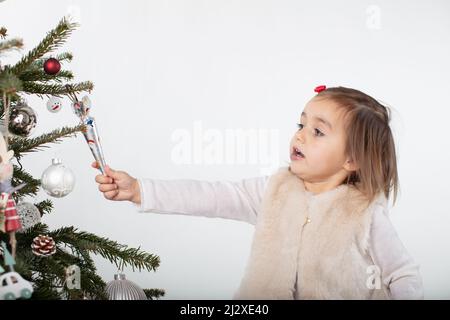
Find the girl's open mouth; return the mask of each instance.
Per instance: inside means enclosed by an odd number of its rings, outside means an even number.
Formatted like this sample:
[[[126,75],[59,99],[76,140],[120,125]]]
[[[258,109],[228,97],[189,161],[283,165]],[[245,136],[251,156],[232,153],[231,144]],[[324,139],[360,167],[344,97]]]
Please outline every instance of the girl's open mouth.
[[[293,147],[291,155],[291,160],[300,160],[305,158],[304,154],[301,152],[299,148],[295,147]]]

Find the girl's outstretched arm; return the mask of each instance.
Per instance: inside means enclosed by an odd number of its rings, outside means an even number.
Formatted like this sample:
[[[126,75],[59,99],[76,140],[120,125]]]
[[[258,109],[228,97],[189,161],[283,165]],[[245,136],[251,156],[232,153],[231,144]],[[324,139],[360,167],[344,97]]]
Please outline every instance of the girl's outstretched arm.
[[[141,203],[137,206],[139,212],[146,212],[178,214],[209,217],[214,218],[221,218],[244,221],[254,225],[256,222],[256,218],[259,212],[263,193],[269,176],[258,177],[246,179],[234,182],[230,181],[213,181],[215,182],[192,180],[168,180],[138,179]]]

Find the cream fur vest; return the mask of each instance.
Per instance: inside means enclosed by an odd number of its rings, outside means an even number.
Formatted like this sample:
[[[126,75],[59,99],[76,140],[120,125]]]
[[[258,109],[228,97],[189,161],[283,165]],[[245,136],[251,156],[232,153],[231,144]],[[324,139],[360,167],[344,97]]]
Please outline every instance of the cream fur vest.
[[[370,267],[374,264],[368,253],[369,237],[372,212],[375,201],[369,205],[363,194],[352,185],[341,185],[334,189],[315,195],[306,191],[302,180],[290,172],[289,168],[280,168],[278,172],[270,177],[262,202],[261,212],[257,221],[248,263],[241,284],[233,299],[387,299],[387,290],[385,286],[377,289],[368,285]]]

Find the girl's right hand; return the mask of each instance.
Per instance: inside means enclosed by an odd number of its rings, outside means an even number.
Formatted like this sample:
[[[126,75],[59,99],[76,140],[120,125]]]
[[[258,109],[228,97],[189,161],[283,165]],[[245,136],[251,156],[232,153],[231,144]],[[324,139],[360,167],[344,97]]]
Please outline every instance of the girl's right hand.
[[[140,194],[140,190],[138,181],[127,173],[123,171],[117,171],[112,169],[107,165],[105,168],[105,175],[100,174],[95,177],[95,181],[99,184],[98,188],[103,194],[105,198],[109,200],[120,201],[130,201],[139,205],[141,203]],[[91,164],[92,167],[97,169],[99,168],[96,161]]]

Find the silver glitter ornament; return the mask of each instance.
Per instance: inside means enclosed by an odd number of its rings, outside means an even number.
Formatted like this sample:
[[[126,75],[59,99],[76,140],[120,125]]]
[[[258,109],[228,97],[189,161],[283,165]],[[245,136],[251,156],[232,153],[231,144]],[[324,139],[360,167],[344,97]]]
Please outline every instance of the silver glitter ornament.
[[[72,171],[64,165],[62,163],[60,159],[54,158],[51,165],[43,172],[41,179],[41,185],[44,190],[51,196],[59,198],[65,196],[71,192],[74,188],[75,184],[75,177]]]
[[[121,273],[114,275],[114,280],[109,282],[106,287],[106,293],[109,300],[147,300],[144,290],[137,285],[131,281],[127,280],[125,274]]]
[[[17,232],[23,232],[35,225],[41,222],[41,215],[39,210],[36,206],[31,203],[25,202],[21,202],[16,205],[16,209],[18,216],[19,216],[22,228]]]
[[[9,122],[9,130],[12,134],[24,137],[28,136],[33,130],[36,126],[37,122],[37,118],[36,114],[33,109],[29,107],[26,103],[22,101],[15,106],[11,108]]]

